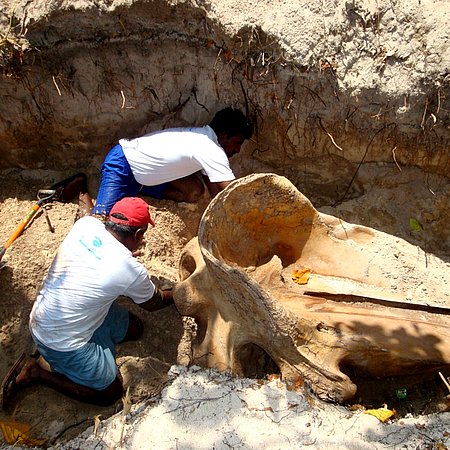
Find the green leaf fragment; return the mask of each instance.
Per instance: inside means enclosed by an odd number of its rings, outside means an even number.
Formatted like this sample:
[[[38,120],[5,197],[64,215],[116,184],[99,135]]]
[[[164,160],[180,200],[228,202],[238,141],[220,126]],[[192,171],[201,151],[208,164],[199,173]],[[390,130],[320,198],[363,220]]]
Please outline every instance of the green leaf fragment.
[[[423,231],[423,227],[420,222],[416,219],[414,218],[410,218],[409,221],[409,225],[411,230],[415,232],[419,232]]]

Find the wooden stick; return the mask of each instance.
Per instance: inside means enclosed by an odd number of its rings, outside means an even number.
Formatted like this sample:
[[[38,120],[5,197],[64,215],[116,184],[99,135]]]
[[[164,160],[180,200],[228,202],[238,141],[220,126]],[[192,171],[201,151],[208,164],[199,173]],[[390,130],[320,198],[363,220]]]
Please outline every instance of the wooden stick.
[[[446,379],[442,374],[441,372],[438,372],[445,385],[449,391],[450,393],[450,385]]]

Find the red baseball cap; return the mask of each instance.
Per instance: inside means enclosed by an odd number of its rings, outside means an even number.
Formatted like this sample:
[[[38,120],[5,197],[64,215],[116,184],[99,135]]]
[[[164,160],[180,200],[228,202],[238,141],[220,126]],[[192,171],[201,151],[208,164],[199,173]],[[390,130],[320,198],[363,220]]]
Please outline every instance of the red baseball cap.
[[[131,226],[138,227],[144,226],[148,224],[155,225],[154,221],[150,216],[148,204],[143,199],[136,197],[126,197],[116,202],[111,210],[109,216],[109,220],[114,223]],[[120,213],[127,219],[121,219],[112,216],[115,213]]]

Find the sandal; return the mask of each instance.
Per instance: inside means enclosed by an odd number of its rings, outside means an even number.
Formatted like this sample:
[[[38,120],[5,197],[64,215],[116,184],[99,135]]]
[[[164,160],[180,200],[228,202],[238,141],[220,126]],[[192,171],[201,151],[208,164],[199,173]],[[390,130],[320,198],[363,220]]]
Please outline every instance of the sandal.
[[[7,404],[16,391],[16,381],[17,377],[23,368],[25,362],[26,356],[24,352],[15,362],[3,380],[1,385],[0,400],[0,406],[3,410],[7,408]]]

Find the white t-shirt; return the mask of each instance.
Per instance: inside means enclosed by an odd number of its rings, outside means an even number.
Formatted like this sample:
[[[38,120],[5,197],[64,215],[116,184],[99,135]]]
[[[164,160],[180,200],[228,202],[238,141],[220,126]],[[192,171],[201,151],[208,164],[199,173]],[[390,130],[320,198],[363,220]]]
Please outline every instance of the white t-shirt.
[[[217,138],[213,130],[208,126],[193,128],[175,128],[154,132],[132,140],[122,139],[119,142],[137,182],[145,186],[152,186],[182,178],[201,170],[203,174],[207,176],[211,182],[230,181],[236,179],[230,167],[228,158],[223,149],[218,143]]]
[[[103,223],[97,219],[88,216],[78,220],[62,243],[55,257],[31,311],[30,320],[30,332],[43,344],[55,350],[66,351],[77,349],[90,340],[94,332],[103,322],[112,304],[118,296],[128,296],[136,303],[143,303],[153,296],[155,288],[142,264],[132,256],[131,252],[110,233],[106,230]]]

